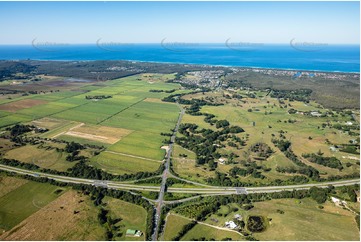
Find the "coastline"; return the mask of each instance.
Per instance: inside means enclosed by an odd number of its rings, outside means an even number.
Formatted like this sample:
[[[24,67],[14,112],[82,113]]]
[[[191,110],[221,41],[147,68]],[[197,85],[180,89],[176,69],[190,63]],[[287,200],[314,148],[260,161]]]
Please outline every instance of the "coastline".
[[[300,69],[286,68],[269,68],[265,67],[247,66],[220,65],[210,64],[187,63],[177,62],[167,62],[153,61],[131,60],[120,59],[98,60],[71,60],[73,59],[66,60],[52,59],[54,60],[38,59],[0,59],[0,61],[16,61],[20,62],[29,61],[42,61],[47,62],[45,61],[54,62],[84,62],[107,61],[119,61],[135,63],[149,63],[156,64],[179,65],[187,65],[205,67],[216,67],[231,68],[244,69],[259,70],[282,71],[307,72],[314,73],[339,74],[349,74],[347,75],[353,74],[360,75],[360,72],[335,71],[315,70]]]

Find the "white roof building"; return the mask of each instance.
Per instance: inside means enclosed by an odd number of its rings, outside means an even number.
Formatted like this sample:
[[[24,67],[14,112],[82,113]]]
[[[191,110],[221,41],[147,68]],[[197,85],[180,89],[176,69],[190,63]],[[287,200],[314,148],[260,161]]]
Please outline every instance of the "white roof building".
[[[222,158],[220,158],[217,160],[221,163],[219,164],[225,164],[226,159]]]
[[[332,202],[333,202],[337,205],[347,205],[347,202],[334,197],[331,197]]]
[[[225,227],[227,227],[231,229],[233,229],[237,228],[237,225],[232,221],[227,221],[229,222],[225,222]]]
[[[322,114],[317,111],[313,111],[309,114],[311,114],[311,116],[318,117],[320,117]]]

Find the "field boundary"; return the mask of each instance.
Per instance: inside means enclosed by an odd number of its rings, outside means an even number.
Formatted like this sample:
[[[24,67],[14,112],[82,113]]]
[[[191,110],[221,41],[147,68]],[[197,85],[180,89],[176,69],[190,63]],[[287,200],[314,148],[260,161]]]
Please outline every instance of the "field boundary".
[[[65,131],[59,133],[53,136],[52,138],[56,138],[64,134],[65,134],[70,131],[76,128],[80,127],[84,125],[84,123],[79,123],[81,124],[78,124],[72,127]],[[64,125],[58,128],[59,129],[64,128],[66,125]]]
[[[145,100],[145,98],[141,99],[141,100],[134,103],[125,108],[114,114],[109,116],[101,121],[97,123],[96,124],[98,125],[108,120],[118,114],[132,107],[141,102]]]
[[[117,155],[130,157],[135,158],[146,160],[162,163],[163,163],[163,160],[157,160],[144,157],[132,155],[124,153],[112,151],[106,150],[107,151],[103,151],[105,152]]]

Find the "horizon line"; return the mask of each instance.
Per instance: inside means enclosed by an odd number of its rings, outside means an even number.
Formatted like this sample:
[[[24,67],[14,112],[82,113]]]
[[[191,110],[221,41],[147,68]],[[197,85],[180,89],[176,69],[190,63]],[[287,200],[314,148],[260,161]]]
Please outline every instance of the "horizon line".
[[[98,41],[87,43],[73,43],[65,42],[45,41],[39,41],[39,44],[54,44],[54,46],[61,45],[65,46],[70,45],[87,45],[110,44],[132,44],[136,45],[141,44],[158,44],[162,45],[163,41],[157,42],[123,42],[109,41],[101,43],[98,43]],[[163,43],[166,44],[192,44],[196,45],[215,44],[223,44],[221,45],[227,44],[227,41],[223,42],[196,42],[174,41],[170,41],[168,42]],[[244,41],[232,41],[234,42],[230,42],[230,44],[237,44],[242,43],[247,44],[270,45],[291,45],[291,40],[290,42],[276,43],[258,42]],[[300,41],[296,43],[310,43],[315,44],[338,45],[360,45],[360,43],[330,43],[324,42],[304,41]],[[35,44],[31,42],[29,43],[20,43],[16,44],[10,43],[0,43],[0,46],[32,46]],[[183,46],[186,47],[188,46]]]

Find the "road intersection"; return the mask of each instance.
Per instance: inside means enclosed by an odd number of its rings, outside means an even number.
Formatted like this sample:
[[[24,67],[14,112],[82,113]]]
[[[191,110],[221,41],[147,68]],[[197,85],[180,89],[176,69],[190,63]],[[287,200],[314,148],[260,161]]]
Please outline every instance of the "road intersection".
[[[142,197],[155,205],[154,230],[152,236],[152,240],[156,241],[158,237],[158,229],[160,222],[161,211],[164,204],[173,204],[188,201],[203,196],[228,195],[237,194],[260,193],[272,193],[277,192],[309,189],[312,187],[320,187],[324,188],[330,186],[345,186],[357,184],[360,184],[360,179],[353,179],[315,183],[310,183],[298,185],[276,186],[254,187],[231,187],[213,186],[202,184],[184,179],[176,176],[170,172],[170,168],[171,156],[177,132],[181,122],[181,120],[185,112],[183,108],[178,104],[180,108],[180,112],[176,126],[171,137],[171,141],[168,148],[165,161],[165,168],[161,176],[162,180],[160,186],[149,186],[133,184],[128,181],[122,181],[101,180],[89,179],[65,176],[51,174],[4,165],[0,163],[0,170],[23,175],[27,175],[40,178],[46,178],[61,182],[75,184],[83,184],[112,189],[126,190],[134,194],[135,191],[142,192],[142,191],[151,192],[159,192],[159,196],[157,200],[154,200]],[[166,187],[166,182],[168,177],[171,177],[194,184],[199,187],[189,188],[178,188]],[[194,194],[194,196],[187,198],[171,201],[164,201],[164,192],[188,194]]]

